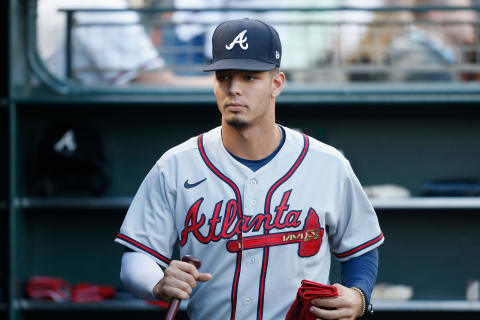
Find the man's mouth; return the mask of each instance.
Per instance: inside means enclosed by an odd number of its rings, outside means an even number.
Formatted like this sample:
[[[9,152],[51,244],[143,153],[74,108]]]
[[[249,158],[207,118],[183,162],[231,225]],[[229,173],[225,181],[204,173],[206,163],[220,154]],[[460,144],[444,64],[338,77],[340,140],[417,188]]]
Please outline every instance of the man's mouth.
[[[231,111],[240,111],[244,109],[245,107],[246,109],[245,105],[244,105],[237,103],[228,103],[225,107]]]

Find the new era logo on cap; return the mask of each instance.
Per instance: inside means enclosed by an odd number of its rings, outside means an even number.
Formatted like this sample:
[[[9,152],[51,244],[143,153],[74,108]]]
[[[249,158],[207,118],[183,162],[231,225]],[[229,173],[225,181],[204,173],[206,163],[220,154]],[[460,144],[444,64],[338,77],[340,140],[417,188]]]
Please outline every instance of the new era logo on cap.
[[[239,70],[262,71],[272,70],[277,67],[280,67],[281,57],[281,42],[277,31],[271,26],[259,20],[242,19],[224,22],[215,29],[212,39],[213,49],[213,63],[203,70],[206,71],[211,71],[232,69]]]

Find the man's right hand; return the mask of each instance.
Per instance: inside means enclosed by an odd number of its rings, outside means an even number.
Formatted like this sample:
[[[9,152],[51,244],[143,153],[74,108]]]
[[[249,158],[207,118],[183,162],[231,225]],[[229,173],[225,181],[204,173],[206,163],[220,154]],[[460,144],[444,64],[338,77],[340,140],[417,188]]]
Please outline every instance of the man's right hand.
[[[208,273],[200,273],[195,266],[189,263],[175,260],[173,260],[164,272],[164,276],[155,286],[153,290],[153,295],[158,299],[168,302],[173,298],[188,299],[193,290],[196,286],[196,281],[204,282],[208,281],[213,277]]]

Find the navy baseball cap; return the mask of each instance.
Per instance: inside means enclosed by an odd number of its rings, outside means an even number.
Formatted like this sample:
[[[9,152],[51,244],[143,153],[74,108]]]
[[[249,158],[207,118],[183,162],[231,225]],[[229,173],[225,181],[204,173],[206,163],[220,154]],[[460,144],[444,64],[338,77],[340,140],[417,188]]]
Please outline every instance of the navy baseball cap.
[[[212,37],[213,51],[213,63],[206,67],[203,71],[229,70],[227,69],[257,71],[265,71],[272,70],[280,66],[282,52],[280,39],[277,31],[271,26],[261,21],[246,18],[244,19],[227,21],[219,25],[215,30]]]

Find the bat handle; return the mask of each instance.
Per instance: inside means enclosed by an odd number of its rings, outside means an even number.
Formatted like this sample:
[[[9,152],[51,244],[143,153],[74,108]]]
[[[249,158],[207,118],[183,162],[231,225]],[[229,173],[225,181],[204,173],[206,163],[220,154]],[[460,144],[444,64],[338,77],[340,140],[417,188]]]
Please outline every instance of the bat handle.
[[[177,298],[172,298],[169,304],[168,310],[166,315],[164,319],[167,320],[174,320],[177,312],[179,308],[181,300]],[[185,262],[189,263],[193,265],[198,269],[201,267],[201,261],[198,259],[194,257],[189,255],[186,255],[182,257],[182,261]]]
[[[174,298],[170,301],[167,313],[164,319],[167,320],[174,320],[177,312],[179,308],[181,300],[177,298]]]

